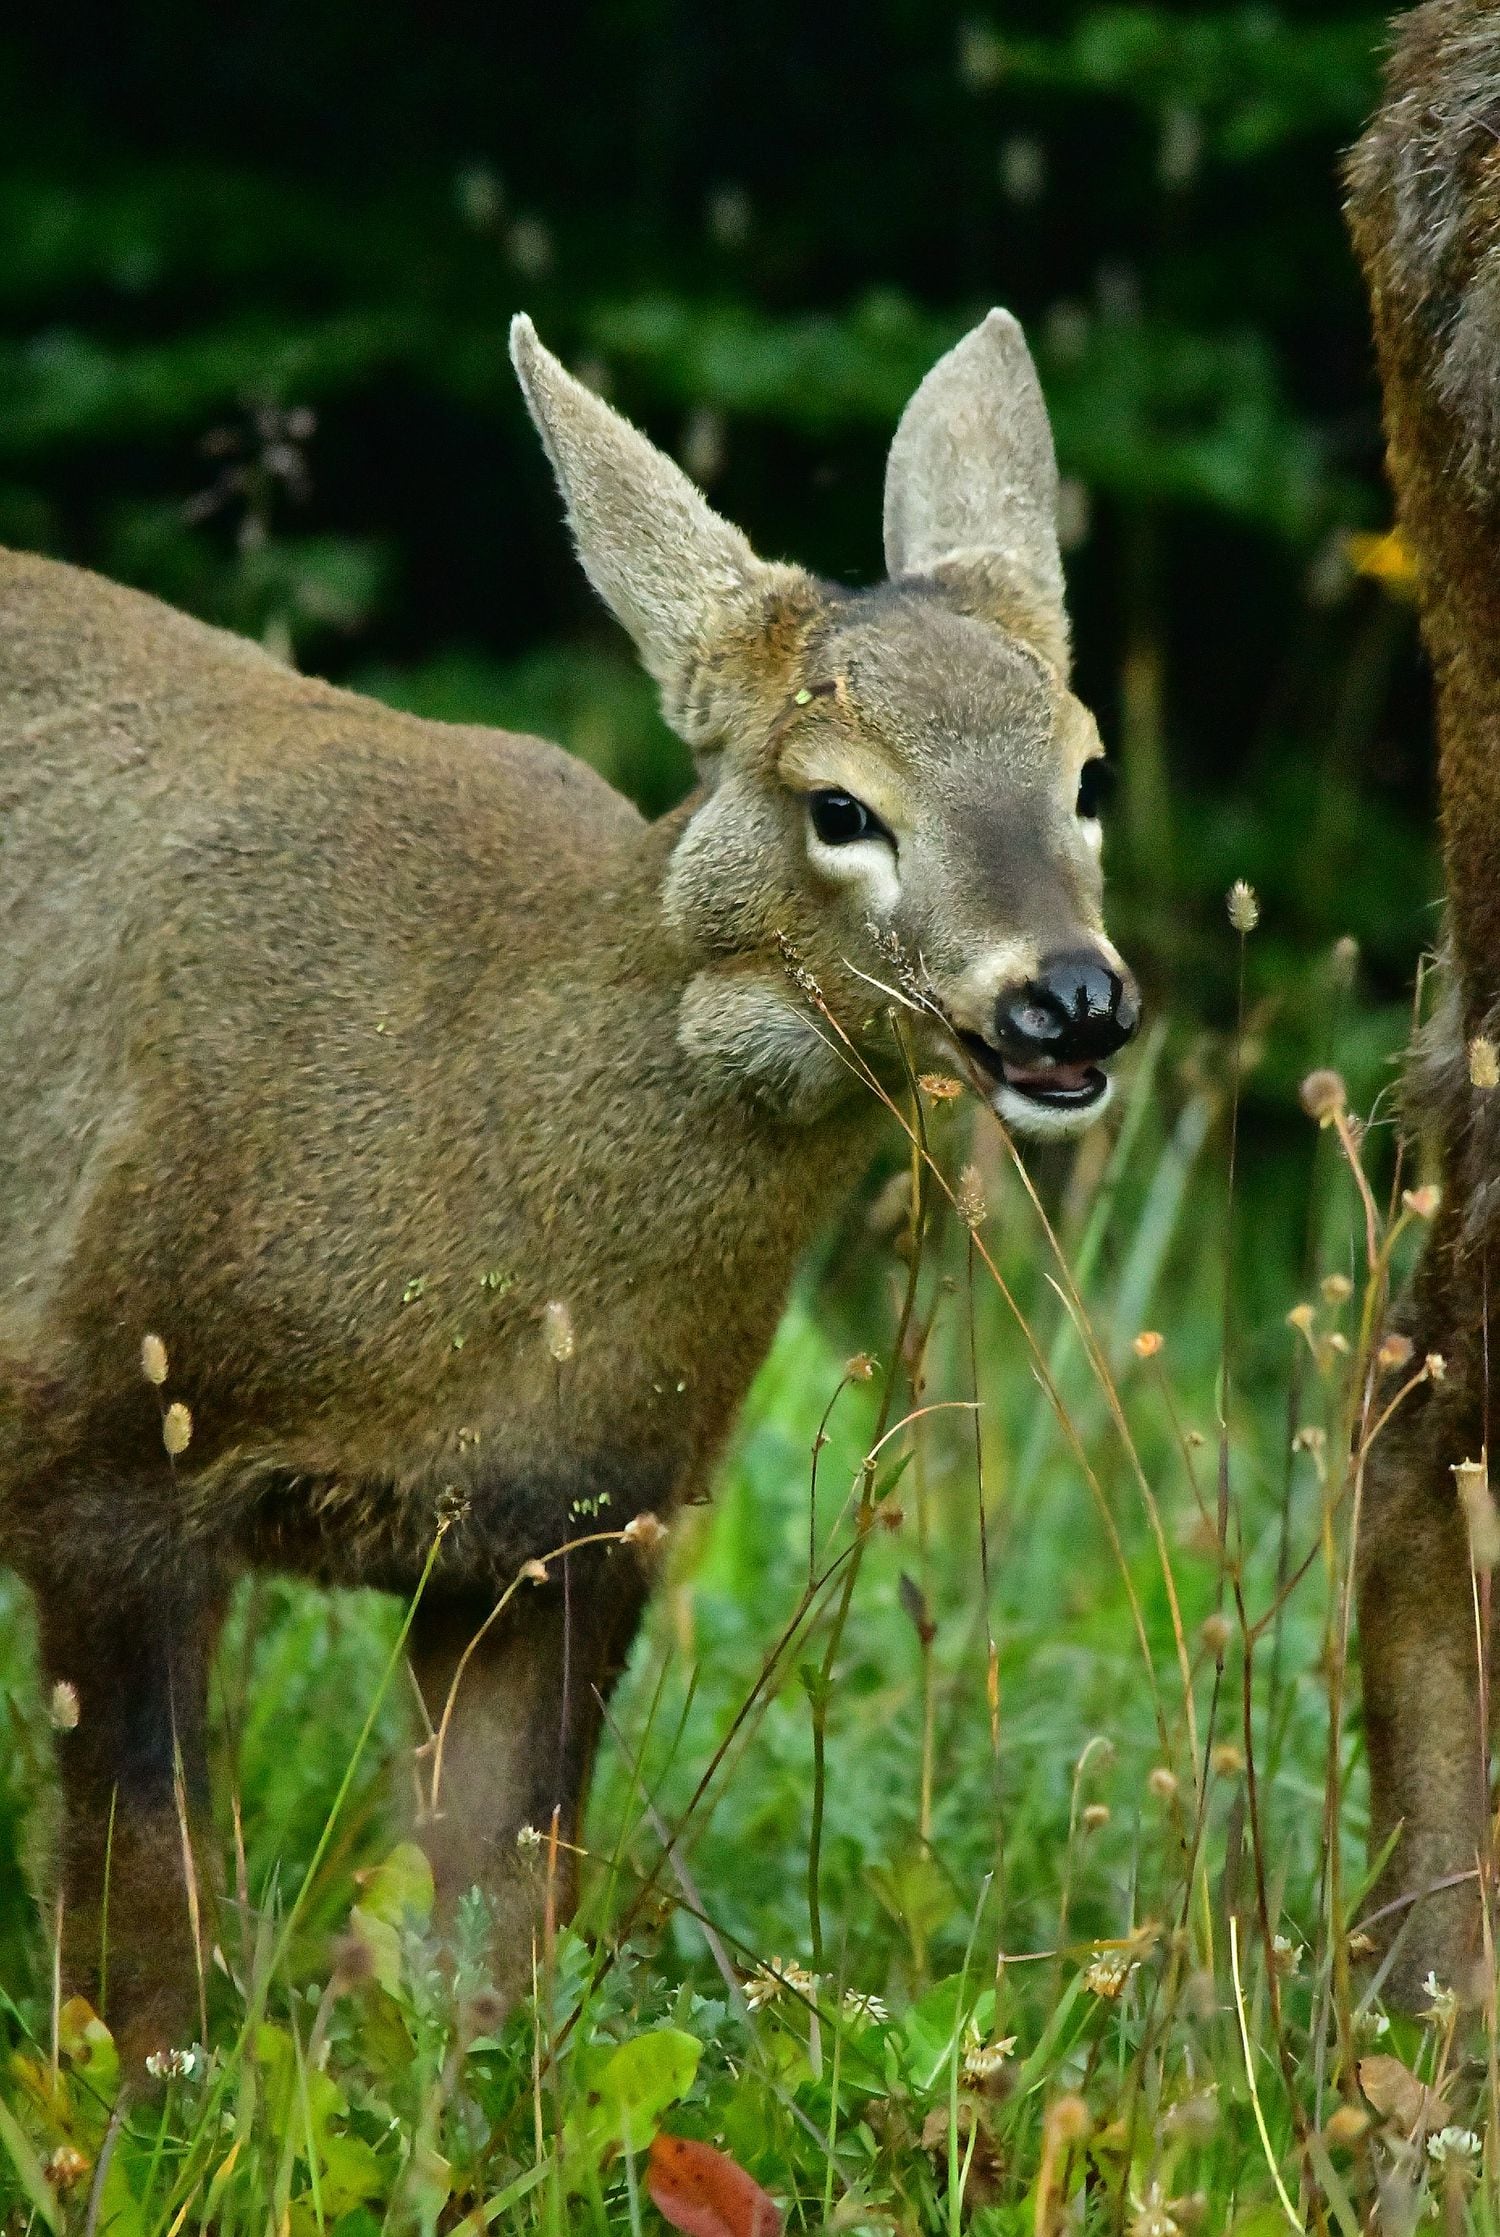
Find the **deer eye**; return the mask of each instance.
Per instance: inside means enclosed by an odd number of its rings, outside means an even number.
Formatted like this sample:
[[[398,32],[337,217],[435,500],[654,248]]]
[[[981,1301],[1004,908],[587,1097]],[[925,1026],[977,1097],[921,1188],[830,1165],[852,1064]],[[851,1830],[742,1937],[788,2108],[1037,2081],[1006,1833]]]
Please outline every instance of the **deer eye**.
[[[863,839],[879,839],[894,846],[891,833],[878,817],[860,801],[843,791],[830,789],[812,792],[808,797],[808,808],[813,829],[820,842],[830,846],[839,846]]]
[[[1097,819],[1113,794],[1116,773],[1113,765],[1100,755],[1085,761],[1081,771],[1076,806],[1077,817],[1089,820]]]

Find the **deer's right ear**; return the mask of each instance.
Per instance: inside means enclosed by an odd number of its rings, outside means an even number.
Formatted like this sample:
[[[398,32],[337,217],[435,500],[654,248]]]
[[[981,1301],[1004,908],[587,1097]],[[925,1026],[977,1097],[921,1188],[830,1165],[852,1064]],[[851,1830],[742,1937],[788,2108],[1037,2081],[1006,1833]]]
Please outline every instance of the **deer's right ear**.
[[[995,621],[1030,643],[1065,672],[1068,665],[1068,632],[1056,522],[1058,477],[1049,420],[1038,377],[1021,328],[1009,312],[996,308],[931,368],[903,412],[888,458],[883,530],[889,575],[930,580],[961,610]]]
[[[708,667],[734,641],[750,651],[787,593],[810,586],[798,570],[760,562],[741,532],[718,516],[679,467],[565,368],[540,342],[530,319],[521,314],[512,321],[509,349],[525,398],[556,475],[582,564],[594,588],[634,640],[644,665],[661,688],[667,718],[691,746],[714,744],[723,726]]]

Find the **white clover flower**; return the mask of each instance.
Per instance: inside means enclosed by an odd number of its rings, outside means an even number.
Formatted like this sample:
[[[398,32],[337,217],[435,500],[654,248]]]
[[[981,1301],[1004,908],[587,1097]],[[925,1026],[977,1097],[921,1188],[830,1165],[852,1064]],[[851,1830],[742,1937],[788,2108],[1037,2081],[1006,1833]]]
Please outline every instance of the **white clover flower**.
[[[173,2048],[149,2054],[145,2062],[147,2073],[155,2079],[192,2079],[201,2073],[206,2062],[202,2046],[190,2045],[182,2048]]]
[[[1442,2027],[1449,2027],[1457,2017],[1458,1999],[1454,1990],[1441,1984],[1431,1970],[1422,1983],[1422,1990],[1429,2000],[1428,2005],[1418,2016]]]
[[[1000,2072],[1016,2046],[1017,2036],[1011,2035],[986,2044],[980,2038],[977,2030],[971,2025],[967,2036],[962,2062],[962,2074],[967,2081],[984,2082]]]
[[[773,1956],[749,1984],[746,1993],[746,2001],[750,2010],[758,2011],[777,1999],[785,1987],[809,2001],[815,2000],[818,1988],[818,1977],[795,1963]]]
[[[1129,2237],[1179,2237],[1180,2225],[1170,2211],[1159,2181],[1153,2180],[1142,2196],[1131,2196],[1132,2217],[1128,2225]]]
[[[877,1996],[855,1991],[846,1991],[842,1999],[841,2008],[845,2018],[857,2025],[887,2024],[890,2017],[889,2009],[886,2003]]]
[[[1456,2126],[1446,2126],[1427,2140],[1427,2155],[1436,2167],[1445,2171],[1473,2171],[1482,2154],[1481,2139],[1473,2130]]]
[[[1083,1986],[1096,1996],[1109,1999],[1119,1996],[1137,1962],[1135,1958],[1120,1950],[1106,1950],[1099,1953],[1086,1968],[1083,1977]]]

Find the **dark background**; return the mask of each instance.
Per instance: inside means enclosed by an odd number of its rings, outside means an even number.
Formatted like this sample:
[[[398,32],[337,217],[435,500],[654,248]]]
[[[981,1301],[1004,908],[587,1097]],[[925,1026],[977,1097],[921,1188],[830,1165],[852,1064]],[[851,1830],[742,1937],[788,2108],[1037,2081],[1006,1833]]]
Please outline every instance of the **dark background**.
[[[1338,162],[1374,96],[1383,19],[1335,0],[1283,7],[952,6],[941,0],[708,8],[698,0],[606,0],[547,8],[309,1],[236,9],[160,0],[107,8],[65,0],[12,16],[0,40],[0,538],[79,560],[280,644],[305,665],[429,712],[534,726],[561,735],[655,807],[686,782],[686,764],[577,571],[504,355],[507,318],[524,305],[548,341],[679,455],[762,547],[854,581],[878,571],[882,453],[903,400],[933,357],[994,300],[1026,321],[1052,402],[1062,462],[1079,677],[1123,769],[1111,851],[1115,928],[1174,1015],[1222,1026],[1234,994],[1221,894],[1241,874],[1261,890],[1266,918],[1251,948],[1252,994],[1282,1018],[1256,1092],[1283,1103],[1305,1057],[1325,1058],[1327,950],[1352,933],[1363,955],[1342,1058],[1373,1089],[1398,1038],[1416,953],[1435,932],[1427,698],[1408,601],[1349,540],[1388,521],[1365,309],[1339,217]]]

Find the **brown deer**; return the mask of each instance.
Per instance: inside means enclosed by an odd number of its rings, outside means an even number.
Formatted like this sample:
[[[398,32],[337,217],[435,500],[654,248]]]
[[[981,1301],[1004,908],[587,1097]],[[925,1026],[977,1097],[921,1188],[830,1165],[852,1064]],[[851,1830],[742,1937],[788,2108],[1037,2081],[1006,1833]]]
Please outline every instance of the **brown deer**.
[[[1099,739],[1069,687],[1052,445],[1039,384],[1017,323],[995,310],[930,371],[899,423],[885,485],[886,584],[853,593],[758,559],[677,468],[515,323],[512,354],[591,582],[631,635],[699,769],[699,789],[655,825],[551,743],[414,719],[289,671],[259,649],[67,565],[0,554],[0,1546],[34,1593],[45,1676],[74,1689],[77,1724],[59,1737],[65,1820],[59,1877],[65,1978],[95,1984],[108,1850],[109,2006],[136,2056],[189,2023],[195,1958],[180,1819],[204,1810],[205,1674],[229,1584],[253,1564],[410,1593],[440,1540],[410,1645],[434,1720],[501,1589],[569,1540],[670,1513],[704,1485],[776,1324],[799,1254],[879,1139],[881,1104],[857,1072],[902,1079],[888,992],[911,1001],[915,1046],[949,1044],[1016,1131],[1068,1133],[1099,1112],[1138,999],[1100,924]],[[483,1635],[454,1695],[440,1814],[426,1832],[443,1900],[479,1881],[494,1901],[501,1974],[530,1978],[530,1893],[515,1856],[522,1828],[575,1824],[606,1690],[629,1648],[649,1581],[642,1545],[616,1540],[553,1562]]]
[[[1421,1351],[1441,1354],[1447,1374],[1419,1390],[1377,1442],[1364,1497],[1358,1576],[1374,1850],[1395,1844],[1376,1897],[1397,1999],[1420,2002],[1426,1977],[1472,1994],[1491,1859],[1488,1754],[1470,1542],[1454,1471],[1467,1461],[1486,1467],[1491,1436],[1489,1307],[1500,1282],[1500,1093],[1494,1088],[1494,1044],[1500,1037],[1500,11],[1491,0],[1435,0],[1400,20],[1383,103],[1349,161],[1350,226],[1371,293],[1397,513],[1416,565],[1423,634],[1434,666],[1449,934],[1447,997],[1419,1045],[1409,1084],[1413,1116],[1433,1131],[1443,1160],[1444,1199],[1400,1323]]]

